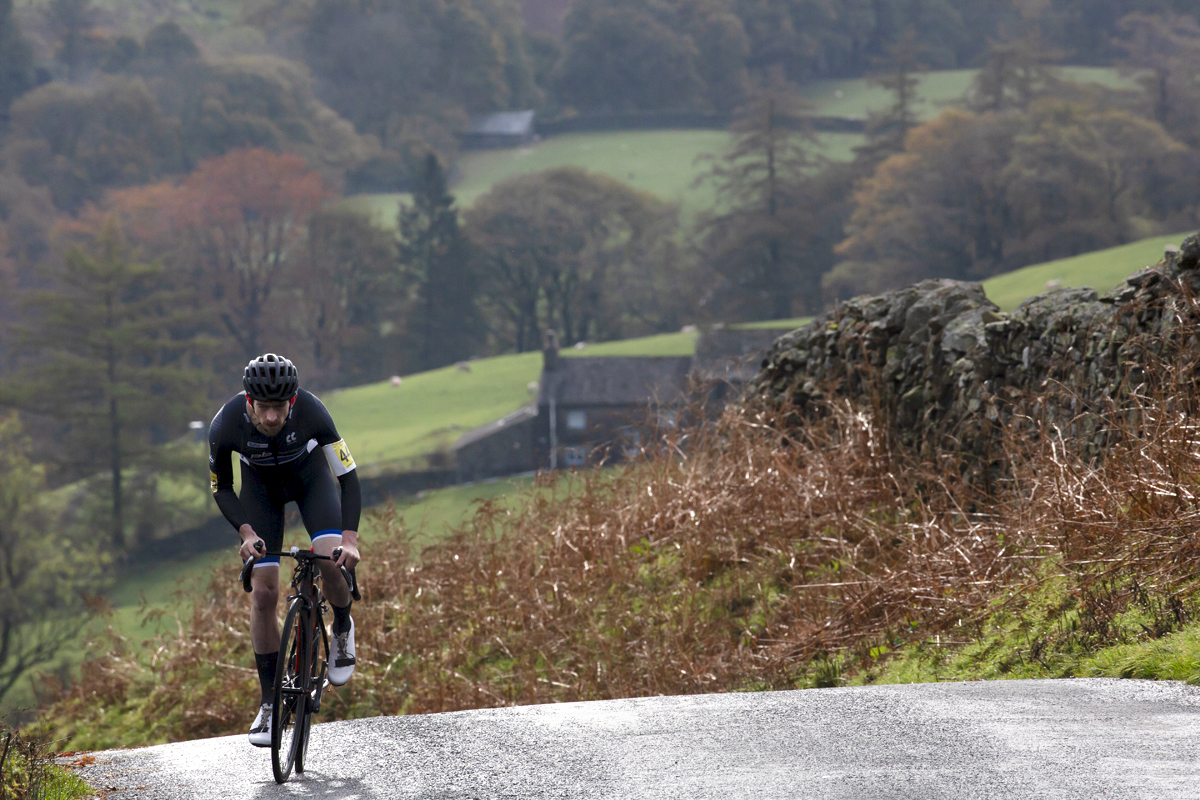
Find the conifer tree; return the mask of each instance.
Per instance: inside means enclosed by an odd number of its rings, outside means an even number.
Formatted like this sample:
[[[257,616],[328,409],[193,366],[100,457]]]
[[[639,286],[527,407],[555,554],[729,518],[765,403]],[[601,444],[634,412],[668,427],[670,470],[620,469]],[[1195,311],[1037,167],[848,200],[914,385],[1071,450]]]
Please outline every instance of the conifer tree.
[[[869,114],[866,127],[867,144],[856,149],[856,160],[868,170],[889,156],[903,151],[908,132],[919,123],[915,106],[922,99],[917,92],[921,80],[916,76],[926,69],[920,59],[922,48],[915,31],[910,28],[889,48],[888,57],[879,61],[880,71],[868,78],[868,83],[886,90],[893,95],[893,103],[886,111]]]
[[[793,302],[798,296],[819,306],[820,270],[807,252],[817,220],[811,193],[811,176],[816,164],[807,152],[814,139],[805,126],[803,102],[792,87],[778,82],[757,91],[751,102],[739,112],[732,128],[734,143],[727,153],[715,160],[709,176],[716,181],[719,211],[699,220],[704,256],[727,281],[723,305],[750,319],[786,319],[793,314]]]
[[[429,153],[414,186],[412,205],[402,206],[399,215],[399,265],[401,277],[414,296],[415,303],[407,323],[410,345],[415,351],[409,360],[417,369],[426,370],[468,358],[483,339],[484,325],[477,303],[478,281],[471,264],[468,244],[460,229],[454,197],[448,193],[445,172],[435,154]]]
[[[55,288],[27,295],[25,319],[18,329],[26,366],[5,386],[4,403],[44,417],[61,427],[63,440],[57,454],[60,465],[83,478],[106,473],[111,545],[116,552],[124,551],[127,498],[125,474],[128,469],[148,468],[153,474],[164,468],[165,451],[155,445],[183,432],[205,401],[203,373],[191,367],[188,356],[200,343],[181,334],[194,319],[193,301],[166,286],[162,265],[138,262],[117,225],[111,218],[93,238],[68,250]]]

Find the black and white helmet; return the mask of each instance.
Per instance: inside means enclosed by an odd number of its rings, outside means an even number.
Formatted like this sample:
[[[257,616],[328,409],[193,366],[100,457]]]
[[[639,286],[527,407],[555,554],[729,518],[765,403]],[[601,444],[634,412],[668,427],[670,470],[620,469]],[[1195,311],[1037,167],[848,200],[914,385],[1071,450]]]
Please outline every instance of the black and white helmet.
[[[290,360],[272,353],[268,353],[250,361],[244,371],[243,384],[248,399],[260,401],[274,401],[289,400],[296,395],[298,388],[298,372]]]

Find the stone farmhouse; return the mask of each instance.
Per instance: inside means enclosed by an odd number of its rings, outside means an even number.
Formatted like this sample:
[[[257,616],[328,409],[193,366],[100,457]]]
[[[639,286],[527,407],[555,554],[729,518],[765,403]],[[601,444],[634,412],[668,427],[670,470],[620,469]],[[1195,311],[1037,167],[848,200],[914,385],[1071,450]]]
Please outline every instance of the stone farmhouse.
[[[500,476],[621,461],[638,450],[654,429],[674,426],[679,409],[690,400],[690,388],[698,383],[709,387],[705,400],[709,407],[722,405],[755,375],[765,353],[774,340],[791,329],[718,329],[704,331],[698,339],[696,356],[666,357],[561,356],[553,332],[547,335],[536,401],[500,419],[465,433],[452,447],[459,483]]]

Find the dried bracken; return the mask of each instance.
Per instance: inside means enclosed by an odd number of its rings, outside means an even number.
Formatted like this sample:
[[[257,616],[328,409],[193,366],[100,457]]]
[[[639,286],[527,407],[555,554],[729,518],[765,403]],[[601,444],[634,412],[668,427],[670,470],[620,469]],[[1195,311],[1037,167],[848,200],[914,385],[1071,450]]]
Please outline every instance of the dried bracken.
[[[1196,398],[1188,394],[1195,356],[1176,349],[1170,360],[1141,363],[1143,388],[1090,421],[1106,427],[1111,444],[1101,460],[1090,455],[1060,417],[1026,417],[999,442],[987,487],[963,475],[954,452],[915,455],[893,443],[888,425],[845,399],[830,399],[802,425],[791,408],[733,407],[715,420],[661,433],[656,450],[620,469],[541,477],[517,507],[483,503],[470,523],[440,543],[416,553],[394,512],[381,515],[385,535],[368,548],[360,573],[366,601],[356,607],[359,666],[355,679],[332,694],[325,708],[340,717],[444,711],[484,706],[817,685],[830,682],[829,663],[851,670],[888,647],[951,632],[961,641],[1001,602],[1018,613],[1033,588],[1049,577],[1065,580],[1083,615],[1089,647],[1111,642],[1110,620],[1133,602],[1160,610],[1147,636],[1160,636],[1188,620],[1198,558],[1200,447]],[[245,597],[223,573],[185,626],[136,658],[118,648],[86,664],[78,683],[61,692],[45,718],[67,736],[102,743],[109,707],[130,709],[143,742],[240,732],[254,703]],[[1045,406],[1063,409],[1068,397]]]

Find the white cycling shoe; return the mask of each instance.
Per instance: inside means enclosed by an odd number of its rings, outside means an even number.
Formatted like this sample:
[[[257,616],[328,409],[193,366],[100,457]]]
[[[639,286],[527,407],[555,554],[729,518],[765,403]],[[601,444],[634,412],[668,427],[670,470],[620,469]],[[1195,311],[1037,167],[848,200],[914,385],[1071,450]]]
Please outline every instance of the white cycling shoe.
[[[341,634],[334,633],[331,638],[328,678],[330,683],[335,686],[340,686],[345,684],[353,674],[355,666],[354,621],[351,617],[349,630]]]
[[[271,725],[273,704],[262,704],[249,732],[249,742],[256,747],[271,747]]]

